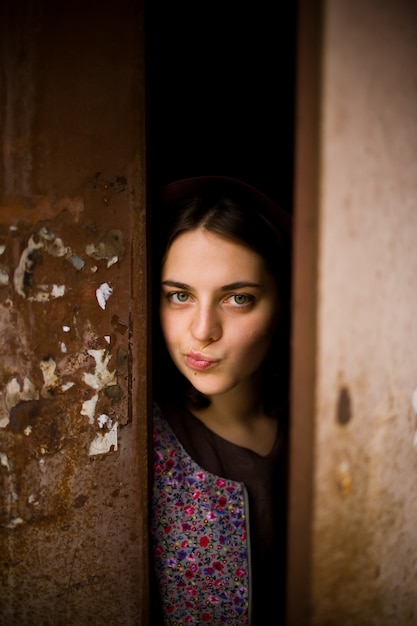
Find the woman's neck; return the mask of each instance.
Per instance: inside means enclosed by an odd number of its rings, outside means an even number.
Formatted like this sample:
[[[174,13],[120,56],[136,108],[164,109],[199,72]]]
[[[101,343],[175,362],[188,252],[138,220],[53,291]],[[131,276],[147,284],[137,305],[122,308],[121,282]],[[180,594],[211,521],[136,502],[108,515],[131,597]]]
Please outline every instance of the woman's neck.
[[[210,406],[200,409],[191,409],[191,412],[211,430],[223,438],[237,445],[248,448],[263,456],[267,455],[271,450],[275,441],[277,424],[276,420],[266,415],[263,410],[260,393],[259,381],[247,381],[241,387],[236,388],[225,394],[210,397]]]

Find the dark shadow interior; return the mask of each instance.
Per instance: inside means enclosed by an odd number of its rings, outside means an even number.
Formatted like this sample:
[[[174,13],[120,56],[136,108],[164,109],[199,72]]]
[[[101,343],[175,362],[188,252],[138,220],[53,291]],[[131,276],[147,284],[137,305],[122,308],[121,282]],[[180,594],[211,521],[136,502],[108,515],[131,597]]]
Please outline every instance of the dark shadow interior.
[[[292,210],[293,186],[294,88],[296,2],[288,0],[278,3],[262,0],[255,3],[241,3],[225,0],[165,2],[161,0],[149,0],[146,6],[148,125],[148,167],[150,191],[174,179],[197,175],[225,175],[240,178],[260,188],[287,209]]]

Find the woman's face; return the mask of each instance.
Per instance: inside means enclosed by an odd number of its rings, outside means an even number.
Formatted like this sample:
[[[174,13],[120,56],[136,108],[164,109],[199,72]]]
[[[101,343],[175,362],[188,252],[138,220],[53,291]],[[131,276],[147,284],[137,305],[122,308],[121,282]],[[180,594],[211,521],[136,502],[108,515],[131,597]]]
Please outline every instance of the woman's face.
[[[277,322],[279,304],[276,285],[261,256],[247,247],[202,229],[197,229],[178,236],[170,247],[162,269],[162,290],[160,311],[162,328],[168,350],[176,366],[197,390],[209,397],[226,393],[248,383],[258,372],[270,348]]]

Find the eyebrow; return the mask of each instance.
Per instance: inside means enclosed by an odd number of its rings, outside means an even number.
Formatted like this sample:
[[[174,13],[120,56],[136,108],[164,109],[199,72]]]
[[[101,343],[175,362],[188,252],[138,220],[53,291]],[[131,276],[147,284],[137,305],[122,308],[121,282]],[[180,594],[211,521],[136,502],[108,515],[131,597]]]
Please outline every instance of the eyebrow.
[[[245,288],[249,287],[254,288],[261,289],[263,285],[249,281],[236,281],[236,282],[225,285],[219,288],[222,291],[227,291]],[[162,281],[162,285],[177,288],[186,291],[190,291],[193,289],[190,285],[183,283],[171,280]]]

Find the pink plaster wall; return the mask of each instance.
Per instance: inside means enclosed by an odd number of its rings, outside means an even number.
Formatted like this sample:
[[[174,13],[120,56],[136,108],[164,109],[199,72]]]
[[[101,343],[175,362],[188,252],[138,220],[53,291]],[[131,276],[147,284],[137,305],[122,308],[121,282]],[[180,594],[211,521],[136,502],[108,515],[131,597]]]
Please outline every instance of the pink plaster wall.
[[[417,407],[411,397],[417,386],[417,4],[406,0],[328,0],[324,5],[321,114],[319,274],[319,299],[317,337],[317,382],[312,580],[313,590],[313,623],[318,626],[403,626],[417,623],[417,448],[414,440],[417,427]]]

